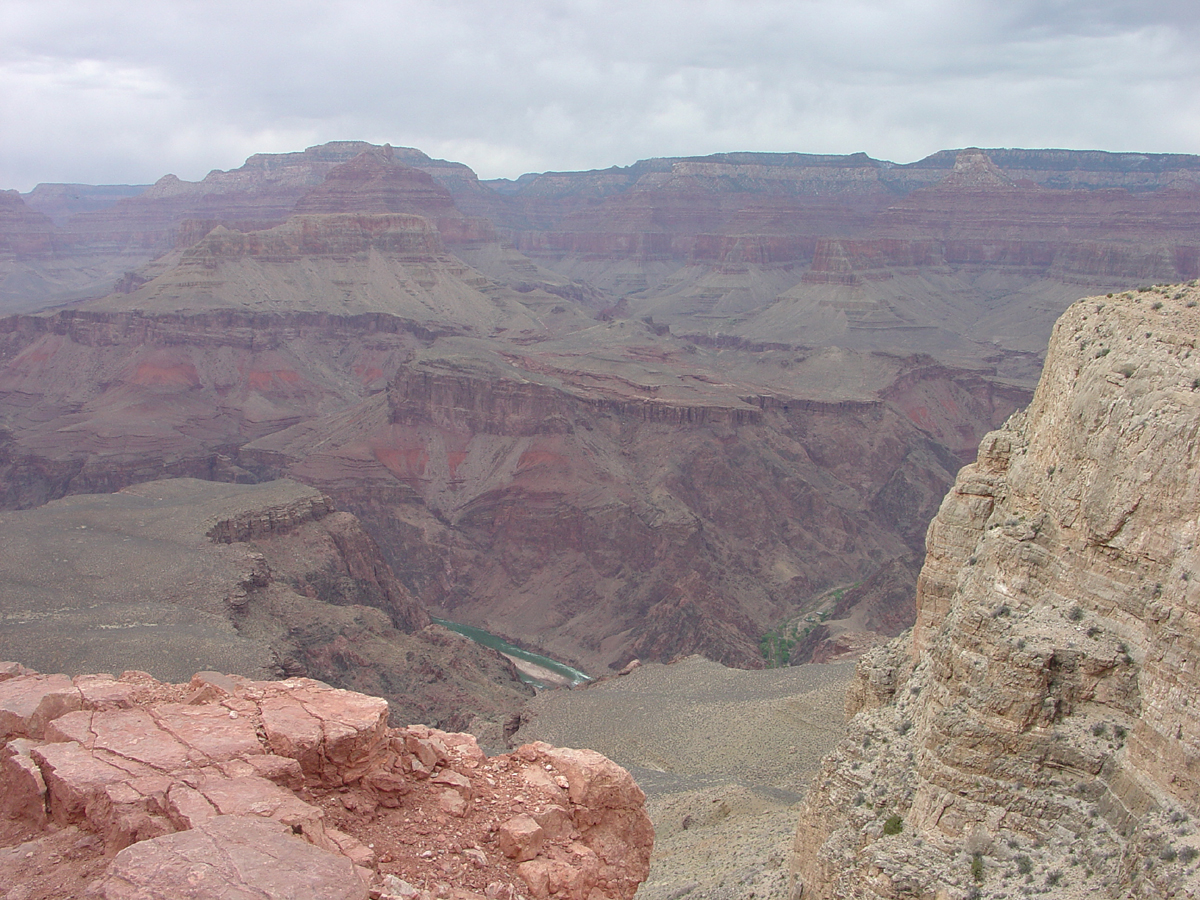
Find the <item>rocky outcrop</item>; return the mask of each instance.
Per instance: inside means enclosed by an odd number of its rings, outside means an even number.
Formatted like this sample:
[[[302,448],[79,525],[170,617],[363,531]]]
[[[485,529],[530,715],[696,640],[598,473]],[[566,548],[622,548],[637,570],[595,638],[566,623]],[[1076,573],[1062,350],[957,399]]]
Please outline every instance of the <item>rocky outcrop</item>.
[[[187,684],[166,684],[140,672],[75,677],[38,675],[12,663],[0,665],[0,795],[8,820],[0,831],[20,853],[0,853],[0,881],[36,897],[68,896],[80,873],[94,873],[89,895],[110,899],[227,896],[341,898],[530,898],[545,900],[629,900],[648,873],[653,834],[642,793],[628,773],[597,753],[532,744],[506,755],[487,758],[470,735],[446,733],[422,726],[389,729],[387,702],[304,679],[265,683],[211,672],[198,673]],[[56,857],[66,838],[73,852]]]
[[[1200,331],[1200,290],[1192,284],[1080,300],[1062,316],[1055,328],[1043,376],[1030,407],[983,440],[977,461],[962,470],[928,531],[926,560],[917,585],[917,624],[902,640],[865,656],[848,699],[849,737],[833,755],[806,802],[796,836],[796,865],[805,898],[1001,897],[1022,883],[1058,896],[1184,897],[1199,891],[1200,836],[1191,820],[1199,811],[1200,726],[1194,703],[1196,526],[1200,367],[1195,338]]]
[[[327,495],[292,482],[233,485],[184,479],[132,486],[112,495],[80,495],[26,511],[0,513],[0,534],[7,551],[0,563],[0,648],[43,669],[65,669],[73,674],[112,664],[118,657],[167,680],[185,678],[189,670],[205,664],[257,678],[305,675],[390,698],[399,723],[419,721],[478,732],[497,744],[530,692],[504,657],[431,624],[427,613],[391,570],[376,543],[352,514],[337,510]]]

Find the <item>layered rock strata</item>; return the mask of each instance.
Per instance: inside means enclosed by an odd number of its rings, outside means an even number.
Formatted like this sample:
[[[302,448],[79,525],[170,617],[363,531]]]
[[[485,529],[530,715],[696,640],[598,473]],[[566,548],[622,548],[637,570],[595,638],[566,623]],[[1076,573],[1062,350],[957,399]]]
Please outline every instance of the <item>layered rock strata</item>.
[[[1200,290],[1193,284],[1080,300],[1057,323],[1041,381],[1029,408],[983,440],[977,462],[963,469],[928,531],[926,561],[917,585],[917,622],[910,634],[864,658],[847,701],[849,737],[826,762],[823,775],[807,800],[796,837],[796,866],[804,898],[1001,897],[1032,889],[1060,897],[1184,897],[1200,892],[1200,836],[1192,819],[1200,812],[1200,718],[1195,701],[1199,549],[1196,544],[1200,447]]]
[[[160,683],[144,673],[80,676],[40,675],[11,662],[0,666],[0,836],[20,853],[0,852],[0,882],[32,899],[84,894],[114,900],[179,897],[386,898],[628,900],[648,872],[653,833],[641,792],[628,773],[597,753],[530,743],[507,755],[487,758],[471,737],[422,727],[388,728],[386,701],[302,679],[263,683],[207,671],[182,684]]]

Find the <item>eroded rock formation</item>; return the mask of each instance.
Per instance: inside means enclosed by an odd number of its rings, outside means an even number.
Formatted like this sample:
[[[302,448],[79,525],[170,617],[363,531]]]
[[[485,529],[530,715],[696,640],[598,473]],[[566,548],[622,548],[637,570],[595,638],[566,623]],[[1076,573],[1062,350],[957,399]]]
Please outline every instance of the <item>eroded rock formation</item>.
[[[1023,889],[1063,896],[1184,897],[1200,891],[1200,834],[1191,818],[1200,813],[1200,717],[1196,705],[1197,528],[1200,412],[1200,290],[1194,284],[1079,300],[1057,322],[1041,381],[1029,408],[983,440],[977,462],[963,469],[928,531],[926,561],[917,585],[917,622],[910,634],[864,658],[848,699],[849,737],[833,755],[805,804],[796,840],[796,864],[805,898],[1002,897]]]
[[[627,772],[595,752],[529,744],[510,754],[487,758],[471,736],[416,726],[389,729],[387,702],[304,679],[265,683],[206,671],[185,684],[160,683],[145,673],[82,676],[40,675],[14,663],[1,663],[0,685],[0,843],[19,852],[0,851],[0,883],[31,900],[87,895],[113,900],[191,897],[387,898],[629,900],[647,875],[654,830],[643,808],[644,796]]]
[[[111,495],[79,495],[30,510],[0,513],[0,539],[6,551],[0,562],[0,653],[22,656],[36,668],[65,670],[74,675],[127,662],[166,680],[182,679],[198,668],[217,668],[256,678],[304,675],[389,698],[399,723],[424,722],[460,730],[472,728],[493,744],[502,744],[504,727],[514,721],[531,690],[520,684],[516,670],[498,654],[432,624],[423,607],[401,583],[359,521],[318,491],[287,480],[240,486],[189,479],[168,479],[130,487]]]

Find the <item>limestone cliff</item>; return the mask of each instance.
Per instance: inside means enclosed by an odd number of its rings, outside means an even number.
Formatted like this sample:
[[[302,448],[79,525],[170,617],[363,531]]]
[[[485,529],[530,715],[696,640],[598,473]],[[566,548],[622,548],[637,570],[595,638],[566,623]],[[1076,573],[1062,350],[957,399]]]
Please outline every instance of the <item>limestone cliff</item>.
[[[795,863],[803,897],[1001,897],[1034,891],[1055,896],[1178,897],[1200,892],[1200,837],[1190,819],[1200,812],[1200,715],[1196,703],[1200,549],[1196,548],[1200,414],[1200,292],[1194,283],[1077,301],[1056,324],[1043,376],[1030,407],[984,439],[976,463],[963,468],[928,532],[926,562],[917,584],[917,623],[910,633],[865,658],[848,698],[849,732],[806,801],[797,834]]]

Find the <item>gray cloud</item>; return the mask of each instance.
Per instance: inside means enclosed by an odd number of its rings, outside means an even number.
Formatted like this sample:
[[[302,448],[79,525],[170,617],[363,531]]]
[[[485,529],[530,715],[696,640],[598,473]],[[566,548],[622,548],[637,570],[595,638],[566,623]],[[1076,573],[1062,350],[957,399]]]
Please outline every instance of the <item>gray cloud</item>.
[[[169,171],[187,179],[239,164],[251,152],[291,150],[329,139],[357,138],[412,146],[467,163],[486,177],[534,170],[600,167],[657,155],[696,154],[737,149],[855,152],[906,162],[941,148],[969,145],[1097,148],[1192,152],[1200,148],[1200,30],[1190,2],[915,0],[604,0],[419,0],[342,2],[59,2],[6,0],[6,39],[0,53],[0,185],[27,189],[39,181],[151,181]]]

